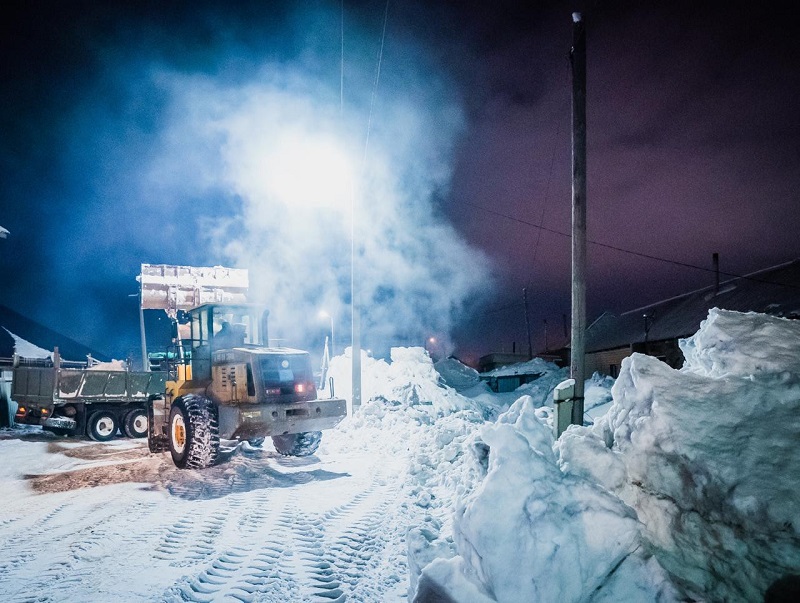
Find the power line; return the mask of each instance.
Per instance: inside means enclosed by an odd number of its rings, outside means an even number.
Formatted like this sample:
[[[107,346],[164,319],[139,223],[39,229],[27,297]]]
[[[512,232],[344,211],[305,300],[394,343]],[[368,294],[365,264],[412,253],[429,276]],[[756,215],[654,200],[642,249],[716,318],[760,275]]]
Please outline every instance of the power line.
[[[670,264],[686,268],[716,273],[715,269],[652,255],[592,240],[586,241],[593,245],[643,258]],[[500,212],[482,206],[468,201],[461,201],[465,204],[476,208],[488,213],[544,231],[571,239],[571,234],[561,231],[540,225]],[[719,271],[719,274],[728,277],[781,286],[794,289],[800,289],[800,287],[794,285],[761,279],[751,276],[742,275],[734,273]]]

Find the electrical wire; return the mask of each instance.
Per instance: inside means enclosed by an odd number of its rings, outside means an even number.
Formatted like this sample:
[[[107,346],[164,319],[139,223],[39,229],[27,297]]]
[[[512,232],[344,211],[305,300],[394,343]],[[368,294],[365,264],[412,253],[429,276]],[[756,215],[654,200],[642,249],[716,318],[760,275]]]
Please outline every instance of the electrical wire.
[[[639,257],[687,268],[720,274],[728,277],[775,285],[795,289],[800,289],[795,285],[760,279],[756,277],[727,272],[670,259],[623,248],[589,239],[587,242],[596,246]],[[570,239],[572,235],[568,233],[540,225],[467,201],[462,201],[462,203],[491,214],[500,217]]]
[[[370,106],[368,116],[367,128],[362,169],[363,172],[366,162],[369,143],[375,102],[381,73],[387,27],[389,6],[389,0],[386,1],[381,39],[374,83],[370,101]]]

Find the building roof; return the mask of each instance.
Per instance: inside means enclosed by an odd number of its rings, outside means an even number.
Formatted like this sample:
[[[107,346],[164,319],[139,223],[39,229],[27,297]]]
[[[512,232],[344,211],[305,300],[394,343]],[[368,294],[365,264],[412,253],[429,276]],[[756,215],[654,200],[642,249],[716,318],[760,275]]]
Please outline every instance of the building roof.
[[[5,306],[0,305],[0,358],[10,358],[14,355],[15,341],[11,333],[40,348],[50,351],[57,347],[62,358],[75,361],[85,361],[88,354],[97,360],[106,361],[111,360],[107,355],[91,349],[33,320],[28,318]]]
[[[792,318],[800,318],[800,259],[720,283],[718,291],[714,285],[629,311],[617,316],[606,312],[588,327],[586,337],[586,352],[596,352],[645,342],[645,314],[649,328],[646,337],[649,342],[687,337],[696,332],[700,324],[708,316],[708,310],[715,307],[744,312],[750,311]]]

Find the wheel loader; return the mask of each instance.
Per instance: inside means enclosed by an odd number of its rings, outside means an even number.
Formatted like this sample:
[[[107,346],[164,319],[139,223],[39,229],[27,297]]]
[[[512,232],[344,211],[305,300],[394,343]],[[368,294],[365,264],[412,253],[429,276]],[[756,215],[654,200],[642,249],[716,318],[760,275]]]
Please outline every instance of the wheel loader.
[[[221,439],[247,441],[257,444],[270,436],[277,451],[284,455],[303,456],[313,454],[319,446],[322,430],[333,428],[346,416],[346,400],[334,398],[318,399],[308,352],[284,347],[268,347],[267,312],[263,306],[246,303],[205,303],[187,311],[188,319],[175,338],[176,349],[167,365],[168,377],[163,395],[153,396],[147,401],[149,449],[154,453],[169,451],[178,468],[200,469],[213,465],[218,457]]]

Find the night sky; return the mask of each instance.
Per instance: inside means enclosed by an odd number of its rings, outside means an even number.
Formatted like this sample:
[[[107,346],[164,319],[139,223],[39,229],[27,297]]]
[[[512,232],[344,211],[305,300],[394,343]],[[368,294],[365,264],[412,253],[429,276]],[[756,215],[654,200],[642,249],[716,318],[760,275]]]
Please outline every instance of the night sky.
[[[243,99],[269,75],[269,90],[291,89],[290,104],[308,96],[310,113],[330,122],[340,112],[362,129],[352,139],[363,149],[367,121],[372,129],[365,164],[385,159],[392,186],[377,186],[379,169],[366,170],[365,200],[388,209],[369,214],[372,223],[391,223],[384,233],[404,267],[394,271],[376,242],[365,242],[363,275],[376,283],[366,297],[387,310],[374,312],[374,332],[420,346],[428,335],[447,342],[447,350],[469,360],[493,351],[527,350],[522,290],[527,288],[534,351],[545,348],[544,320],[550,348],[563,343],[562,315],[569,313],[570,145],[570,49],[573,10],[585,11],[588,33],[588,316],[625,311],[712,283],[711,256],[718,251],[723,273],[743,274],[800,257],[797,189],[800,184],[800,41],[788,7],[774,3],[666,2],[533,3],[522,9],[514,2],[389,2],[383,51],[380,55],[385,2],[345,2],[345,73],[340,97],[340,4],[320,2],[193,2],[28,2],[7,8],[0,24],[0,224],[11,232],[0,244],[0,302],[111,356],[137,355],[136,275],[141,263],[212,265],[249,257],[264,262],[274,248],[247,255],[261,238],[260,231],[236,217],[259,215],[248,200],[263,193],[244,176],[219,169],[217,163],[241,158],[230,123],[263,123]],[[317,258],[275,264],[302,280],[309,320],[292,343],[314,348],[325,331],[312,311],[321,299],[338,305],[338,333],[347,333],[346,241],[336,239],[323,247],[304,247]],[[441,288],[454,292],[441,304],[449,319],[415,316],[442,299]],[[313,218],[335,232],[340,220],[320,209]],[[225,123],[224,136],[196,124]],[[380,328],[392,316],[403,318],[400,328]],[[398,313],[399,299],[421,298]],[[418,234],[406,241],[396,232],[403,227]],[[229,120],[227,100],[242,109]],[[313,265],[308,275],[296,275],[297,265]],[[330,271],[319,254],[339,266]],[[378,55],[382,71],[374,88]],[[416,274],[415,263],[431,268]],[[280,298],[291,296],[283,282]]]

